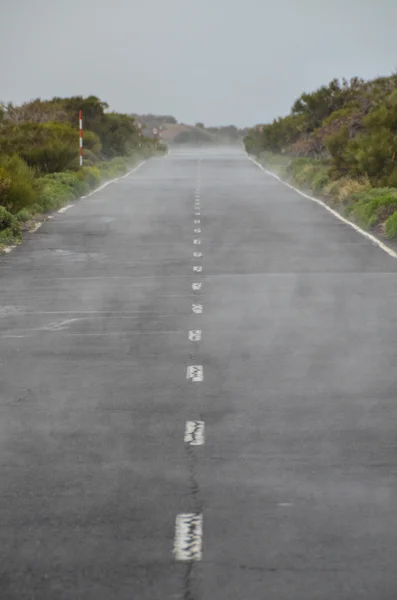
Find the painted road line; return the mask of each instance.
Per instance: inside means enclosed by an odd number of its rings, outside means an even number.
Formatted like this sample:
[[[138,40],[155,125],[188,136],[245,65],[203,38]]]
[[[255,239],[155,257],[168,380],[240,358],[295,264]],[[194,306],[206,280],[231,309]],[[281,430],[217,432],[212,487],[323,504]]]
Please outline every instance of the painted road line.
[[[200,282],[196,282],[192,283],[192,290],[197,291],[201,290],[202,287],[202,283]]]
[[[197,314],[201,314],[203,311],[203,305],[199,304],[192,304],[192,312]]]
[[[305,193],[283,180],[276,174],[266,169],[259,163],[250,157],[249,159],[268,175],[276,179],[303,197],[308,199],[318,204],[324,208],[338,219],[352,228],[392,257],[397,259],[397,253],[381,241],[371,234],[360,228],[359,226],[345,218],[340,214],[329,206],[324,202],[316,198]]]
[[[203,380],[203,366],[201,365],[192,365],[187,367],[187,379],[192,382],[202,382]]]
[[[201,239],[194,239],[194,244],[196,245],[200,245],[201,243]]]
[[[35,233],[43,224],[43,222],[38,222],[40,223],[37,223],[33,229],[29,230],[29,233]],[[49,218],[51,218],[50,216]]]
[[[201,514],[191,513],[177,515],[175,527],[174,552],[175,559],[178,561],[198,561],[202,559],[202,554],[203,519]]]
[[[200,258],[204,255],[200,252],[194,252],[193,255],[196,258]]]
[[[203,268],[201,265],[197,265],[193,266],[193,272],[202,272]]]
[[[199,228],[195,228],[194,231],[194,233],[201,233],[201,229]]]
[[[189,341],[201,341],[202,337],[202,331],[200,330],[190,330],[188,335]]]
[[[194,224],[200,224],[201,220],[200,222],[200,219],[195,219],[194,222]]]
[[[185,429],[184,442],[192,446],[197,446],[204,445],[205,439],[204,429],[205,425],[204,421],[187,421],[185,425]]]
[[[71,205],[68,205],[62,208],[57,211],[59,213],[64,213],[68,210],[74,206],[74,204],[69,204]]]
[[[148,161],[145,160],[140,163],[134,168],[129,171],[124,175],[110,180],[88,194],[85,198],[88,198],[98,192],[104,189],[111,184],[122,179],[124,179],[128,177],[133,173],[136,171],[143,165]]]
[[[201,213],[199,212],[195,212],[194,215],[197,216],[201,216]]]
[[[13,246],[9,246],[5,248],[4,248],[3,252],[7,254],[11,252],[12,250],[16,248],[16,247],[14,244]]]
[[[65,329],[67,327],[72,323],[82,320],[82,318],[71,318],[69,319],[52,323],[48,324],[43,327],[36,330],[37,331],[39,331],[43,329],[45,330],[58,331]]]
[[[145,160],[140,163],[135,167],[128,172],[123,176],[122,177],[123,179],[128,177],[133,173],[138,170],[141,166],[145,164],[147,161]]]

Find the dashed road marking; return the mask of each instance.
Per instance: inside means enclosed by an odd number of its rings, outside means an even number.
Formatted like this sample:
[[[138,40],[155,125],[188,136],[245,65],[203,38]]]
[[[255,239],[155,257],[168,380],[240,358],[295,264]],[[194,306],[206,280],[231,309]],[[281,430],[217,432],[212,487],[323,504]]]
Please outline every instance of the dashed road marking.
[[[49,329],[47,330],[57,331],[65,329],[67,327],[72,323],[81,320],[80,318],[72,318],[65,320],[52,323],[51,323],[43,327],[44,330]]]
[[[203,311],[203,305],[199,304],[192,304],[192,311],[197,314],[201,314]]]
[[[178,561],[199,561],[202,557],[202,548],[203,520],[201,514],[191,513],[177,515],[175,527],[174,552],[175,559]]]
[[[194,224],[200,224],[201,220],[200,222],[200,219],[195,219],[194,222]]]
[[[192,365],[187,367],[187,379],[192,382],[202,382],[203,380],[203,366],[201,365]]]
[[[65,212],[74,206],[74,204],[69,204],[71,205],[68,205],[62,208],[57,211],[59,213],[63,213]]]
[[[199,245],[201,244],[201,239],[194,239],[194,244]]]
[[[202,337],[202,331],[200,330],[190,330],[188,335],[189,341],[201,341]]]
[[[202,252],[194,252],[193,255],[196,258],[201,258],[203,256]]]
[[[197,265],[193,266],[193,272],[202,272],[203,268],[201,265]]]
[[[201,290],[202,287],[202,283],[200,282],[196,282],[192,283],[192,290],[197,291]]]
[[[199,228],[195,228],[194,231],[194,233],[201,233],[201,229]]]
[[[197,216],[201,216],[201,213],[199,212],[195,212],[194,215]]]
[[[196,446],[203,445],[205,441],[205,437],[204,430],[205,425],[204,421],[187,421],[185,425],[185,429],[184,442],[192,446]]]

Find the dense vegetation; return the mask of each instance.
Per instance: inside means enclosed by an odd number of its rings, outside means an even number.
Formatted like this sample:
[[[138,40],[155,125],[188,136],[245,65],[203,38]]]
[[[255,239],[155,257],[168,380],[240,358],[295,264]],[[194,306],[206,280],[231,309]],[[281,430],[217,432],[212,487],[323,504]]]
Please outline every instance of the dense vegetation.
[[[270,164],[286,176],[339,204],[341,209],[367,229],[375,228],[390,239],[397,238],[397,75],[366,81],[356,78],[341,81],[334,80],[312,93],[303,93],[292,106],[290,114],[250,130],[245,138],[245,145],[248,152],[257,156],[265,163]]]
[[[0,104],[0,245],[14,242],[21,238],[21,223],[30,221],[34,215],[56,209],[72,198],[76,198],[97,185],[101,180],[116,177],[126,171],[138,159],[166,149],[160,143],[145,137],[140,137],[134,116],[108,111],[108,105],[94,96],[87,97],[55,98],[48,101],[38,99],[19,106]],[[79,167],[79,135],[78,120],[79,110],[83,110],[84,126],[84,167]]]

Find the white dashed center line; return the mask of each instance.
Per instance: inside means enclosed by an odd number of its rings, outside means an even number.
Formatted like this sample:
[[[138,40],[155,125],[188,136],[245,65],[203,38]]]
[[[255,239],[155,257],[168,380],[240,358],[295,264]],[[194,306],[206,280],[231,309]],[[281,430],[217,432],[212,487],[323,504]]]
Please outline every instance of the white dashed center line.
[[[203,382],[203,366],[201,365],[192,365],[187,367],[187,379],[192,382]]]
[[[193,313],[198,314],[202,314],[203,312],[203,305],[201,304],[192,304],[192,309]]]
[[[196,446],[203,445],[205,441],[204,429],[205,425],[204,421],[187,421],[185,425],[185,429],[184,442],[192,446]]]
[[[190,513],[186,514],[181,514],[176,517],[174,548],[174,554],[177,561],[199,561],[202,557],[202,550],[203,520],[201,514]]]
[[[200,258],[204,255],[200,252],[194,252],[193,255],[196,258]]]
[[[194,239],[194,244],[199,245],[201,244],[201,239]]]
[[[203,268],[201,265],[195,265],[197,266],[193,266],[193,272],[202,272]]]
[[[194,282],[196,283],[192,283],[192,290],[197,291],[201,290],[202,286],[202,285],[201,281],[200,283],[198,282]]]
[[[201,341],[202,337],[202,331],[200,330],[190,330],[188,335],[189,341]]]

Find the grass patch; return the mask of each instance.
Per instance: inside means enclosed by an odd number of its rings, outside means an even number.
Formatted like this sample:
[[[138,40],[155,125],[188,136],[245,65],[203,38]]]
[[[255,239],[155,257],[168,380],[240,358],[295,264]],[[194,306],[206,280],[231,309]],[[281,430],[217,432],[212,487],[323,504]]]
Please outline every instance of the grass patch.
[[[331,180],[327,186],[325,186],[324,191],[325,195],[330,196],[337,201],[342,203],[346,202],[357,194],[367,193],[371,188],[371,184],[367,176],[354,179],[350,177],[345,177],[335,180]]]
[[[388,218],[385,223],[385,233],[387,238],[391,240],[396,240],[397,238],[397,212],[396,212]]]
[[[360,225],[368,229],[372,228],[385,221],[397,211],[397,190],[393,188],[375,188],[363,194],[355,194],[352,201],[356,200],[354,204],[350,207],[349,214],[355,218]]]

